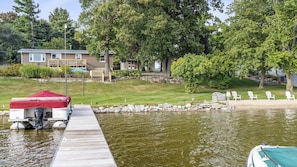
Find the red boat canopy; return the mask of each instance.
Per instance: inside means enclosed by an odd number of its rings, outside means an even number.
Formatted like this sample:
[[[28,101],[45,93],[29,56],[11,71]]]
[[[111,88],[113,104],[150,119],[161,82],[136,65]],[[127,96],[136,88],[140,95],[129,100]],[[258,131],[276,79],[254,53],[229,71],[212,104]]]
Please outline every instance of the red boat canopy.
[[[36,108],[63,108],[67,107],[70,102],[71,102],[71,98],[68,96],[63,95],[48,91],[49,90],[45,90],[40,92],[39,92],[28,97],[24,98],[12,98],[10,104],[10,108],[13,109],[17,109]]]

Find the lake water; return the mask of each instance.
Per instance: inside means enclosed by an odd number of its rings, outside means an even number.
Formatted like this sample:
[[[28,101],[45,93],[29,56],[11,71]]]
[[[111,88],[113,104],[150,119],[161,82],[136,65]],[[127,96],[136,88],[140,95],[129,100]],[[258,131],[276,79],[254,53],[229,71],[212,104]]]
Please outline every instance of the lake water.
[[[59,144],[60,141],[63,135],[63,130],[37,130],[39,131],[33,130],[10,130],[9,128],[12,122],[8,122],[8,116],[0,116],[0,167],[5,166],[9,167],[16,166],[28,166],[32,167],[34,166],[38,167],[43,166],[50,166],[51,161],[54,156],[55,150]]]
[[[123,114],[103,114],[97,115],[100,123],[115,159],[119,167],[160,166],[164,167],[181,166],[185,167],[200,166],[245,166],[246,160],[250,150],[255,146],[265,142],[272,145],[297,145],[297,112],[293,110],[286,110],[282,111],[276,110],[268,111],[248,111],[226,112],[217,111],[207,112],[177,112],[155,113]]]
[[[200,112],[168,112],[117,114],[96,114],[116,162],[119,167],[123,167],[180,166],[186,167],[207,166],[245,166],[246,160],[250,150],[255,146],[265,142],[272,145],[297,145],[297,110],[264,110],[262,111],[247,111],[225,112],[220,111]],[[7,116],[0,116],[0,166],[49,166],[54,155],[55,150],[63,135],[63,131],[59,130],[47,130],[37,131],[33,130],[23,131],[13,131],[9,130],[10,123],[7,120]]]

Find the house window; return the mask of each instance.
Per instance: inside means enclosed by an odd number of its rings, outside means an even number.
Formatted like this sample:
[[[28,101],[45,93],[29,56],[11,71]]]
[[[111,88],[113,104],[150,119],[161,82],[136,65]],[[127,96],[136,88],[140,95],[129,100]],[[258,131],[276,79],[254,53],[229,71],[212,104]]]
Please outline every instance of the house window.
[[[62,54],[60,53],[56,54],[52,54],[52,59],[61,59],[62,58]]]
[[[103,53],[101,56],[100,54],[100,62],[105,62],[105,57]]]
[[[45,62],[45,54],[41,54],[33,53],[35,54],[30,54],[29,57],[29,62]]]
[[[82,54],[76,54],[76,59],[82,59]]]

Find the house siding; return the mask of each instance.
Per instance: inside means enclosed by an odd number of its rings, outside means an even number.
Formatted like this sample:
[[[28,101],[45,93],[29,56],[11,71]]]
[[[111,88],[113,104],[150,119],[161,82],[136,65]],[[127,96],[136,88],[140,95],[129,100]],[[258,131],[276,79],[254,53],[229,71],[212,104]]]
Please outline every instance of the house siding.
[[[61,59],[65,59],[65,51],[63,50],[57,50],[31,49],[22,49],[18,52],[21,53],[21,64],[35,64],[39,66],[48,66],[48,61],[50,60],[53,53],[58,53],[62,54],[61,57]],[[76,59],[76,54],[81,54],[83,60],[86,60],[86,68],[89,70],[104,68],[105,68],[105,62],[101,62],[94,56],[87,54],[85,50],[81,50],[76,52],[75,50],[67,50],[66,53],[66,59]],[[34,53],[45,54],[45,62],[30,62],[29,59],[29,55],[30,53]],[[113,69],[113,56],[111,53],[110,58],[110,68]]]

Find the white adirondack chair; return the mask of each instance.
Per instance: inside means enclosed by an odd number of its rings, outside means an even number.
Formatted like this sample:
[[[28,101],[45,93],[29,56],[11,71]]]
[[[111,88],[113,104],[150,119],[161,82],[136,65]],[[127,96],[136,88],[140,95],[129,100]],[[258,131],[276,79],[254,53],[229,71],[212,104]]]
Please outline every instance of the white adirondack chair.
[[[227,100],[230,100],[231,96],[232,96],[229,90],[228,92],[227,90],[226,95]]]
[[[241,95],[238,95],[236,91],[232,91],[231,93],[232,95],[234,100],[241,100]]]
[[[254,95],[252,91],[248,91],[248,95],[251,100],[257,100],[257,95]]]
[[[287,100],[295,100],[295,95],[292,95],[290,91],[286,91],[286,94],[285,92]]]
[[[275,100],[275,95],[271,95],[273,94],[269,91],[266,91],[266,96],[268,100],[273,100],[271,99]]]

